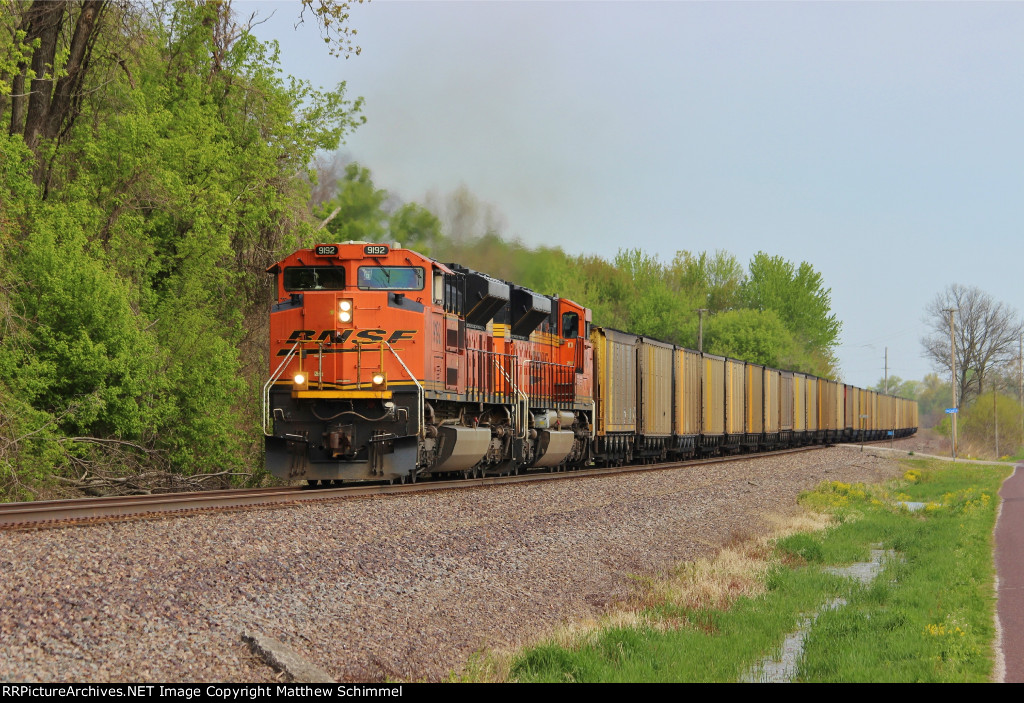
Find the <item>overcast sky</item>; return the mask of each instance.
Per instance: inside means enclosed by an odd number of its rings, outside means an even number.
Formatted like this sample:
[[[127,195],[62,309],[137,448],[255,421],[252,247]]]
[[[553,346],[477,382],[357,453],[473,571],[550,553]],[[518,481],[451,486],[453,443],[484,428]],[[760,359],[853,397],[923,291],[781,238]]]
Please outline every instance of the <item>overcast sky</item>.
[[[365,97],[368,122],[348,138],[345,148],[373,172],[375,183],[407,200],[422,200],[428,191],[448,192],[462,184],[506,215],[507,233],[531,245],[556,244],[568,252],[612,257],[622,247],[638,247],[669,262],[676,251],[728,250],[745,264],[759,250],[812,264],[823,276],[843,328],[839,357],[844,380],[865,387],[882,378],[884,348],[889,347],[889,375],[920,379],[932,369],[922,355],[924,306],[947,284],[975,285],[1020,310],[1024,170],[1024,3],[586,2],[373,2],[352,8],[351,19],[362,53],[347,60],[330,57],[313,23],[294,29],[299,4],[235,1],[236,11],[275,15],[256,34],[280,41],[284,71],[326,87],[347,80],[349,95]]]

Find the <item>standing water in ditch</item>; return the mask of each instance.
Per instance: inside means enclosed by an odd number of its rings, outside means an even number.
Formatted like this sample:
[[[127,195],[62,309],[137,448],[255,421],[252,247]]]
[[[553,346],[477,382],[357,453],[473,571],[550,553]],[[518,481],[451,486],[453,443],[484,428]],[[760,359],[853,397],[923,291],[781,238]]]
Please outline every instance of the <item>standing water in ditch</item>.
[[[835,610],[845,605],[847,601],[840,597],[832,600],[822,606],[815,612],[802,618],[796,630],[786,636],[777,657],[766,657],[741,677],[740,681],[750,683],[791,683],[797,674],[799,662],[803,654],[804,644],[811,627],[821,613],[830,610]],[[822,570],[827,573],[856,580],[863,586],[869,586],[881,571],[886,561],[898,558],[897,552],[893,550],[883,550],[879,548],[870,550],[871,561],[855,563],[844,567],[827,567]]]

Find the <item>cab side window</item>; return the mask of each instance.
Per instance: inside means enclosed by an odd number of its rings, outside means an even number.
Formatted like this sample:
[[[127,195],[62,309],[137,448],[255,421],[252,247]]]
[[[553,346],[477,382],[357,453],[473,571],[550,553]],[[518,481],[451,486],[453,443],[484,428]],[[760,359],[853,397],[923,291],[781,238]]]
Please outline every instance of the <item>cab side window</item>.
[[[573,339],[577,337],[579,333],[579,315],[574,312],[567,312],[562,315],[561,325],[562,329],[562,337],[566,339]]]

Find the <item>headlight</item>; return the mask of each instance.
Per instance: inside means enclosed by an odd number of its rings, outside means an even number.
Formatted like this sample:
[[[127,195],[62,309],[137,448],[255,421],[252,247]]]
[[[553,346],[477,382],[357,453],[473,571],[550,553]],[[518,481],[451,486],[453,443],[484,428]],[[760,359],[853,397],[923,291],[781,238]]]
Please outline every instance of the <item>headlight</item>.
[[[306,383],[306,379],[303,373],[299,373],[294,376],[294,383],[297,385],[302,385]]]
[[[354,311],[353,301],[348,299],[338,299],[338,311],[339,321],[344,324],[352,323]]]
[[[384,388],[386,380],[386,376],[382,373],[375,373],[372,377],[372,383],[374,388]]]

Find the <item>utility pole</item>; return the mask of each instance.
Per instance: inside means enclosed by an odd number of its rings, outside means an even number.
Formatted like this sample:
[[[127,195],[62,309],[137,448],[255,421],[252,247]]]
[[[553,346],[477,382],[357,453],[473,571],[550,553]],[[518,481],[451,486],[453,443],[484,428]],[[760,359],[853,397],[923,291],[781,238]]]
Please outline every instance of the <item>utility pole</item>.
[[[698,347],[698,351],[702,353],[703,339],[703,319],[704,313],[708,312],[708,309],[704,308],[695,310],[699,313],[699,326]]]
[[[958,310],[952,308],[943,310],[948,313],[949,317],[951,348],[951,360],[952,380],[951,385],[952,391],[953,411],[951,424],[952,434],[952,458],[955,459],[957,454],[957,418],[958,412],[957,401],[955,341],[954,328],[954,314]]]
[[[1021,441],[1024,442],[1024,334],[1021,334],[1019,340],[1018,373],[1020,395],[1021,413]]]
[[[884,382],[885,394],[888,395],[888,388],[887,375],[888,377],[887,347],[885,347],[885,357],[884,365],[885,363],[884,369],[885,367],[884,376]]]
[[[997,407],[997,388],[995,382],[993,382],[993,406],[994,428],[995,450],[995,457],[998,461],[1000,455],[999,452],[998,424]]]

